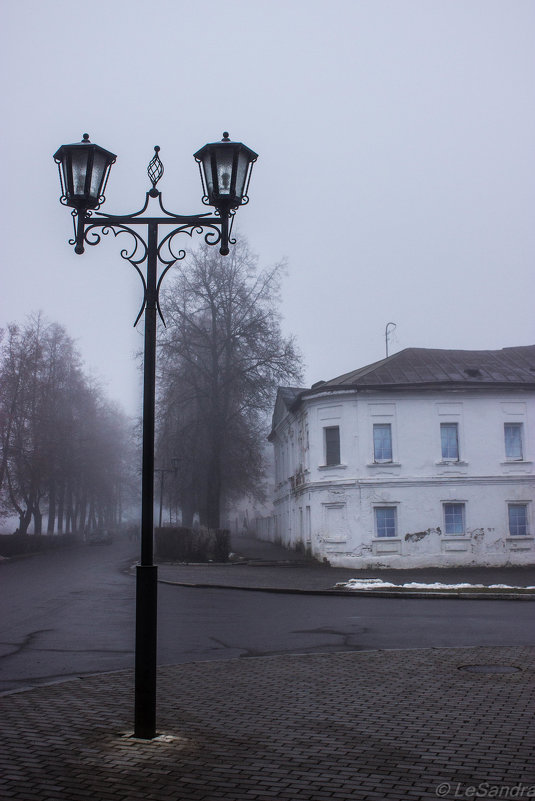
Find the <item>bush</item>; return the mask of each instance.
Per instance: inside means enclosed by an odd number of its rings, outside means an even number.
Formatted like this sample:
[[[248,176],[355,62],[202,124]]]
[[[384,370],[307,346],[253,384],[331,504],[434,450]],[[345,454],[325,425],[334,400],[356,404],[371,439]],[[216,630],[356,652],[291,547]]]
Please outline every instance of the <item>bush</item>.
[[[76,536],[71,534],[55,535],[42,535],[13,534],[11,535],[0,535],[0,556],[9,557],[32,553],[40,551],[73,545],[77,542]]]
[[[185,527],[164,527],[155,529],[155,543],[156,557],[162,561],[185,562],[206,562],[211,561],[224,562],[228,560],[230,545],[230,531],[221,529],[212,530],[206,529],[193,530]]]
[[[213,546],[214,560],[220,562],[224,562],[228,561],[230,548],[230,531],[226,529],[217,529],[212,531],[213,539]]]

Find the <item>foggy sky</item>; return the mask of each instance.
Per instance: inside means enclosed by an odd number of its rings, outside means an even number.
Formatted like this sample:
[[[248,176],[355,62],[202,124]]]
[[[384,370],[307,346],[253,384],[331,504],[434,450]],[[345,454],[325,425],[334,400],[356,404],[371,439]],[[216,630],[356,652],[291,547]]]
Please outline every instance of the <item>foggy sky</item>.
[[[526,0],[204,0],[202,4],[172,0],[111,0],[95,5],[64,0],[21,0],[4,4],[1,37],[3,121],[2,242],[0,326],[40,309],[52,320],[62,323],[76,340],[89,369],[101,377],[107,392],[133,414],[141,407],[141,383],[133,354],[142,347],[142,327],[132,330],[141,299],[141,286],[133,268],[119,256],[122,243],[112,237],[78,257],[68,243],[73,228],[69,210],[59,204],[60,185],[52,155],[61,144],[80,140],[83,135],[119,156],[111,172],[103,212],[128,213],[140,209],[150,185],[145,170],[157,143],[166,173],[159,185],[166,208],[183,215],[202,212],[200,179],[192,154],[207,142],[219,140],[225,130],[260,154],[251,181],[249,206],[238,210],[235,232],[245,236],[264,265],[288,259],[282,306],[284,333],[295,334],[306,364],[305,384],[334,377],[385,356],[384,329],[389,320],[398,324],[390,352],[409,347],[492,349],[535,342],[533,321],[535,77],[535,2]]]

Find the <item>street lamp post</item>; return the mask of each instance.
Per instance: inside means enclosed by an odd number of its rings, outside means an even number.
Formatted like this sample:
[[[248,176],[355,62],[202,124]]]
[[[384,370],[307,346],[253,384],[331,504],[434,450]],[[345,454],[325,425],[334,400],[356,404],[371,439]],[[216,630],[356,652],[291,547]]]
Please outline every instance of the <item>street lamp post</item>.
[[[187,254],[182,250],[174,251],[176,235],[201,233],[209,246],[219,244],[221,255],[228,255],[234,215],[238,207],[248,202],[247,194],[251,173],[257,154],[242,144],[230,141],[228,133],[224,133],[222,141],[206,145],[193,155],[199,165],[204,194],[202,202],[215,208],[215,214],[179,215],[168,212],[163,205],[161,193],[156,187],[164,172],[157,145],[147,172],[152,184],[141,210],[129,215],[109,215],[98,211],[105,198],[104,194],[111,167],[116,159],[116,155],[90,142],[86,133],[80,143],[62,145],[54,155],[59,171],[62,192],[61,203],[72,208],[74,238],[69,240],[77,254],[83,254],[85,245],[95,246],[111,231],[115,237],[126,232],[132,238],[130,247],[121,249],[121,256],[133,265],[142,280],[144,295],[134,326],[145,312],[144,351],[141,546],[141,559],[136,571],[136,624],[134,737],[152,740],[156,735],[157,574],[157,567],[153,562],[155,385],[157,314],[163,321],[159,301],[159,293],[163,278],[170,268]],[[148,213],[150,203],[157,206],[155,217]],[[138,232],[144,225],[146,232],[145,238]],[[158,232],[162,226],[164,230],[161,239]]]

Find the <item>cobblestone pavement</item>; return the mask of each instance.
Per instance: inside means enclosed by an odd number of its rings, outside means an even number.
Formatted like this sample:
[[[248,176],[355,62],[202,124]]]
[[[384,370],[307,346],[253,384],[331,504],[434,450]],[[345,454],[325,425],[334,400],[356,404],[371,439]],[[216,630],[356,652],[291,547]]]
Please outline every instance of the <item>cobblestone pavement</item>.
[[[246,659],[159,668],[158,740],[143,741],[132,739],[133,675],[128,671],[100,675],[0,696],[2,743],[0,750],[0,798],[21,801],[195,801],[287,799],[293,801],[344,801],[348,799],[525,798],[535,796],[534,749],[534,648],[499,647],[365,652]],[[511,672],[472,672],[459,668],[472,665],[519,668]]]

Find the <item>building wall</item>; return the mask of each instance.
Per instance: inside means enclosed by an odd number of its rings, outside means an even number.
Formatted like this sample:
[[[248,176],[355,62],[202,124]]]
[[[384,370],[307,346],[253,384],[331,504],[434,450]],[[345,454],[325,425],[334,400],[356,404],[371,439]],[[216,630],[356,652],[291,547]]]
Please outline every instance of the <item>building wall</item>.
[[[531,393],[479,391],[386,393],[334,393],[303,400],[298,413],[288,413],[274,434],[276,486],[273,519],[259,524],[259,535],[295,547],[301,545],[319,558],[338,566],[411,566],[485,564],[532,564],[534,555],[533,519],[535,399]],[[373,425],[391,426],[392,461],[379,463],[374,458]],[[506,459],[504,423],[522,424],[523,459]],[[446,534],[444,522],[444,504],[464,504],[465,521],[464,534]],[[441,458],[441,423],[457,425],[459,448],[458,460]],[[529,534],[509,536],[508,504],[527,505]],[[325,428],[340,427],[340,465],[326,466]],[[396,536],[377,536],[375,507],[396,510],[385,514],[396,519]]]

